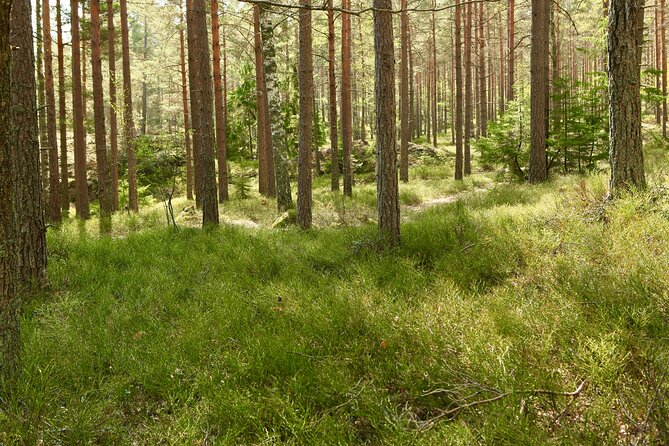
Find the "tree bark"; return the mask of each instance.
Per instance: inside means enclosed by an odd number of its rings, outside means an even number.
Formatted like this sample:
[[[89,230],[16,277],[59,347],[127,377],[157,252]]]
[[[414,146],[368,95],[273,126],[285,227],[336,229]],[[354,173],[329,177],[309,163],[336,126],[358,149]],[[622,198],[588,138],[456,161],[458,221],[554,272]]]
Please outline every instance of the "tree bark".
[[[389,247],[399,244],[400,230],[400,219],[396,146],[396,118],[394,48],[392,14],[392,0],[374,0],[375,75],[376,79],[376,153],[377,175],[378,223],[379,232],[382,242]]]
[[[19,324],[19,302],[15,292],[16,265],[15,260],[15,235],[14,180],[16,165],[16,137],[12,120],[11,110],[12,96],[10,82],[10,61],[12,54],[10,43],[10,18],[11,0],[0,0],[0,380],[11,384],[16,376],[20,347]]]
[[[119,210],[119,198],[118,194],[119,178],[119,172],[118,131],[117,112],[118,102],[116,88],[116,39],[114,21],[114,4],[113,0],[107,0],[107,25],[108,51],[109,59],[108,63],[109,75],[109,124],[110,146],[110,162],[112,212]]]
[[[147,105],[148,97],[148,86],[147,81],[146,72],[144,72],[142,78],[142,94],[141,107],[140,130],[140,135],[146,135],[147,131],[147,119],[148,109]],[[148,29],[146,15],[144,19],[143,52],[143,60],[145,63],[148,59]]]
[[[409,63],[408,48],[409,43],[408,34],[408,23],[407,0],[401,0],[401,13],[400,17],[401,25],[401,54],[400,77],[400,99],[401,103],[400,107],[401,113],[400,122],[400,137],[401,141],[400,150],[400,180],[404,182],[409,182],[408,167],[409,167],[408,158],[409,126],[409,72],[408,67]]]
[[[12,99],[11,104],[12,122],[14,133],[10,141],[15,141],[16,162],[14,166],[14,175],[16,224],[17,262],[16,268],[20,284],[30,286],[42,284],[46,277],[46,264],[47,260],[43,203],[43,191],[40,173],[40,149],[38,139],[38,121],[36,111],[36,87],[33,45],[33,32],[30,5],[30,0],[13,0],[11,10],[10,29],[11,33],[10,44],[14,48],[10,63]]]
[[[40,156],[40,167],[41,181],[43,189],[43,196],[46,204],[49,202],[47,185],[50,185],[49,173],[48,169],[49,165],[49,152],[48,133],[46,115],[45,80],[43,68],[43,59],[44,51],[43,42],[41,0],[35,0],[35,20],[36,44],[35,61],[37,77],[37,105],[39,138]]]
[[[499,81],[498,89],[499,99],[498,113],[500,114],[504,113],[505,109],[506,97],[505,68],[505,58],[503,28],[502,20],[502,16],[501,11],[498,15],[499,48],[499,69],[498,73]]]
[[[293,207],[288,168],[287,141],[282,121],[281,98],[279,87],[274,40],[272,12],[265,6],[260,7],[260,23],[263,51],[263,58],[268,102],[269,108],[268,121],[271,125],[272,134],[270,139],[273,150],[273,155],[277,204],[278,211],[283,212]]]
[[[213,56],[214,95],[215,107],[216,129],[216,139],[218,170],[218,184],[219,202],[224,202],[228,200],[228,184],[227,153],[227,132],[225,126],[225,115],[222,84],[220,39],[218,11],[218,0],[211,0],[212,51]]]
[[[184,26],[185,28],[183,9],[182,9],[180,21],[180,54],[181,76],[182,98],[182,102],[184,126],[184,136],[186,167],[186,192],[188,201],[193,199],[193,157],[191,145],[191,133],[188,104],[188,87],[186,75],[185,38]]]
[[[131,211],[138,212],[137,168],[135,150],[135,127],[133,115],[132,92],[132,85],[130,67],[129,36],[128,25],[127,0],[120,0],[120,5],[122,44],[122,60],[123,80],[124,102],[123,112],[124,126],[124,143],[128,167],[128,185],[129,207]]]
[[[329,99],[329,115],[330,137],[331,167],[331,191],[339,191],[339,160],[337,114],[337,101],[336,88],[335,65],[335,45],[334,22],[333,0],[328,0],[328,77]]]
[[[98,191],[100,206],[100,214],[101,228],[103,232],[111,232],[110,217],[113,210],[111,188],[111,175],[107,153],[103,89],[100,21],[100,0],[90,0],[91,28],[91,45],[94,119],[96,156],[98,179]]]
[[[341,129],[342,133],[344,194],[348,196],[352,196],[353,175],[351,162],[352,152],[352,102],[351,79],[351,19],[349,13],[342,13],[341,48],[342,65],[341,98]],[[351,4],[350,0],[342,0],[342,9],[349,10]]]
[[[84,123],[84,114],[81,69],[80,34],[79,19],[78,10],[79,4],[78,0],[71,0],[71,15],[72,57],[71,61],[72,69],[72,95],[74,146],[75,184],[76,198],[75,196],[76,214],[79,219],[88,219],[90,215],[87,178],[86,153],[86,137]]]
[[[437,116],[437,65],[436,52],[437,54],[436,45],[436,23],[435,14],[433,10],[431,19],[432,29],[432,45],[431,47],[432,51],[431,55],[432,59],[431,74],[432,79],[431,82],[432,108],[431,112],[432,116],[432,133],[433,145],[437,147],[437,133],[438,129]],[[433,0],[433,7],[436,7],[436,1]]]
[[[303,229],[311,228],[312,217],[312,120],[314,96],[312,42],[312,24],[310,8],[311,0],[300,0],[300,4],[304,7],[299,13],[299,69],[298,73],[299,87],[299,149],[298,172],[297,221],[299,226]]]
[[[60,190],[60,183],[58,150],[57,131],[53,65],[50,11],[48,0],[42,0],[42,25],[44,48],[44,69],[46,101],[47,133],[46,145],[48,156],[49,187],[48,202],[48,216],[50,221],[55,222],[60,222],[62,217],[61,213]]]
[[[609,22],[607,42],[608,48],[609,103],[610,111],[610,164],[611,168],[610,189],[611,196],[615,196],[626,189],[645,186],[644,161],[643,156],[641,130],[640,72],[641,50],[643,43],[643,28],[644,0],[611,0],[609,11]]]
[[[213,87],[210,61],[205,0],[189,0],[191,7],[187,19],[188,27],[192,28],[193,46],[189,45],[189,53],[190,70],[194,72],[197,79],[196,88],[200,89],[195,102],[191,95],[191,106],[193,110],[197,109],[199,117],[194,137],[198,142],[200,150],[201,184],[199,193],[202,197],[203,226],[218,225],[219,221],[217,189],[214,149],[213,100]],[[191,52],[194,57],[190,57]]]
[[[508,34],[507,38],[508,46],[508,64],[507,95],[507,103],[515,99],[514,87],[515,77],[515,0],[509,0],[508,4],[507,19]]]
[[[259,192],[268,197],[274,197],[276,194],[276,183],[274,169],[271,125],[269,115],[269,107],[263,57],[262,37],[260,27],[259,5],[253,5],[255,49],[255,60],[257,111],[258,152],[259,166]]]
[[[484,36],[484,23],[486,23],[488,18],[486,13],[485,22],[484,19],[484,3],[479,3],[479,21],[478,25],[479,49],[479,98],[480,102],[479,111],[479,119],[480,137],[487,137],[487,111],[488,105],[486,85],[487,80],[486,67],[485,52],[486,48]]]
[[[66,99],[64,65],[64,49],[62,27],[62,13],[60,0],[56,0],[56,9],[57,13],[56,17],[57,27],[58,90],[59,102],[59,118],[58,123],[59,127],[60,147],[60,185],[61,211],[65,212],[69,212],[70,203],[69,194],[69,173],[68,169],[67,136]]]
[[[463,94],[462,89],[463,85],[462,72],[461,37],[461,26],[462,22],[461,15],[461,10],[462,6],[459,4],[459,0],[453,0],[456,2],[455,11],[455,56],[454,60],[455,66],[456,90],[456,104],[455,131],[456,135],[455,179],[458,180],[463,180],[463,136],[462,132],[463,116]]]
[[[465,54],[464,67],[465,72],[464,75],[465,82],[464,117],[465,121],[464,136],[464,175],[467,176],[471,174],[471,165],[470,142],[472,130],[473,107],[472,88],[472,57],[471,53],[472,43],[472,4],[468,3],[466,7],[466,18],[464,42],[464,50]]]
[[[661,52],[662,74],[662,92],[663,96],[662,107],[662,134],[665,139],[667,136],[667,101],[666,97],[667,93],[667,68],[666,45],[666,33],[665,10],[665,0],[661,0]]]
[[[547,178],[546,142],[548,133],[549,85],[549,39],[550,17],[550,2],[543,0],[532,0],[531,59],[530,63],[531,77],[530,81],[531,85],[530,100],[531,112],[530,125],[531,139],[529,173],[529,181],[533,183],[544,182]]]

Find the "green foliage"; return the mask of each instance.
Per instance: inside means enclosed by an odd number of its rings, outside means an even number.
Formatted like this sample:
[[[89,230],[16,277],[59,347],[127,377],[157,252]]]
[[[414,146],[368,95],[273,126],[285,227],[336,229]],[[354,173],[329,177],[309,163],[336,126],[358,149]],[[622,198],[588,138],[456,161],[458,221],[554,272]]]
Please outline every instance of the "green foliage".
[[[522,97],[508,103],[506,111],[495,121],[491,121],[488,126],[488,136],[475,141],[473,145],[481,153],[480,162],[484,168],[491,168],[495,166],[506,166],[515,177],[524,178],[529,158],[529,97]]]
[[[175,178],[180,176],[185,165],[185,159],[182,146],[183,139],[179,134],[161,137],[144,135],[136,138],[135,148],[137,161],[138,187],[144,187],[149,194],[161,195],[161,189],[171,186]]]
[[[236,88],[228,92],[228,111],[227,128],[228,158],[233,159],[245,157],[251,158],[254,151],[255,142],[253,129],[256,124],[256,112],[257,114],[255,71],[253,65],[246,63],[241,68],[239,74],[240,81]]]
[[[554,104],[550,116],[551,122],[549,140],[549,166],[561,166],[563,173],[569,173],[575,171],[581,172],[585,169],[591,170],[597,168],[599,161],[607,159],[609,146],[608,111],[608,81],[605,72],[589,73],[590,82],[573,81],[568,78],[557,79],[554,83],[554,90],[551,98]]]

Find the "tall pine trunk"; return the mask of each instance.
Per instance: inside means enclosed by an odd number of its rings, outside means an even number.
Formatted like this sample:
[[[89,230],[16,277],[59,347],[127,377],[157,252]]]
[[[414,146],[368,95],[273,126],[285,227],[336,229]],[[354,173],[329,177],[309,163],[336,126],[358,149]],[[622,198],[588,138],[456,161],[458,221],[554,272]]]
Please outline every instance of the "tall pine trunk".
[[[260,23],[263,51],[263,57],[269,112],[268,116],[272,131],[271,140],[273,155],[277,203],[278,212],[283,212],[293,207],[288,168],[287,140],[282,121],[283,117],[282,112],[281,94],[279,87],[274,40],[272,12],[267,6],[260,6]]]
[[[463,120],[463,81],[462,76],[461,31],[461,26],[462,22],[461,13],[462,6],[459,4],[459,0],[454,0],[457,2],[455,8],[455,21],[454,25],[455,29],[455,56],[454,60],[455,68],[456,89],[455,106],[455,144],[456,148],[455,167],[455,180],[463,180],[463,136],[462,132]]]
[[[180,16],[181,25],[180,30],[180,62],[181,76],[182,102],[184,129],[185,160],[186,162],[186,192],[188,201],[193,199],[193,155],[191,145],[191,133],[188,104],[188,88],[185,58],[185,37],[184,26],[185,28],[183,9]]]
[[[378,224],[380,236],[384,244],[391,246],[399,244],[400,228],[400,218],[397,167],[396,142],[396,115],[395,92],[394,43],[393,39],[392,6],[391,0],[373,0],[374,9],[375,72],[376,84],[376,148],[378,216]]]
[[[11,36],[10,43],[13,49],[10,66],[11,74],[11,88],[12,94],[11,103],[13,134],[10,140],[15,142],[14,185],[15,189],[16,235],[17,262],[16,269],[20,284],[30,286],[42,284],[46,277],[46,264],[47,260],[43,203],[43,192],[40,174],[40,150],[38,140],[38,121],[36,111],[36,87],[33,45],[33,31],[30,6],[30,0],[14,0],[12,3],[10,25]]]
[[[49,6],[49,0],[37,0],[42,2],[42,26],[44,46],[44,71],[46,100],[47,134],[48,163],[49,181],[48,208],[48,216],[50,221],[55,222],[60,222],[62,217],[61,212],[59,162],[58,151],[56,112],[54,82],[50,11]]]
[[[129,36],[128,23],[127,0],[120,0],[120,5],[122,44],[122,61],[123,81],[124,103],[123,111],[124,129],[124,145],[127,159],[128,173],[128,196],[129,210],[138,212],[137,165],[135,151],[135,127],[133,115],[132,92],[132,85],[130,67]]]
[[[119,163],[118,140],[118,128],[117,113],[118,101],[116,89],[116,39],[114,21],[114,4],[113,0],[107,0],[107,25],[109,84],[109,124],[110,146],[110,165],[112,211],[119,210],[119,197],[118,193],[119,181]]]
[[[478,33],[479,53],[479,98],[480,102],[479,111],[479,119],[480,137],[487,137],[487,124],[488,112],[487,114],[488,105],[486,83],[487,83],[486,64],[485,56],[486,52],[486,48],[484,36],[484,25],[487,21],[487,13],[484,21],[484,11],[485,5],[481,2],[478,7],[479,7]]]
[[[506,98],[507,102],[511,101],[515,99],[514,87],[515,77],[515,0],[509,0],[508,4],[507,19],[507,27],[508,33],[507,37],[508,49],[508,68],[507,91]]]
[[[91,49],[92,65],[93,99],[96,155],[98,179],[98,191],[100,206],[100,212],[101,228],[103,232],[111,232],[110,215],[113,210],[111,188],[111,176],[106,144],[105,118],[104,107],[101,45],[100,16],[100,0],[90,0],[91,28]]]
[[[472,56],[471,52],[472,46],[472,4],[468,3],[466,7],[466,19],[464,41],[464,46],[465,58],[464,63],[465,95],[464,104],[465,108],[464,113],[465,126],[464,131],[464,175],[467,176],[471,174],[471,164],[470,143],[472,131],[473,106],[472,89]]]
[[[530,111],[530,125],[531,139],[529,173],[529,181],[533,183],[541,182],[547,179],[546,143],[548,134],[549,84],[549,49],[550,3],[543,0],[532,0],[531,60],[530,65],[531,74]]]
[[[304,7],[299,11],[299,66],[298,70],[299,92],[299,148],[298,171],[297,218],[298,225],[303,229],[310,228],[312,220],[312,139],[312,120],[314,97],[312,45],[312,24],[310,6],[312,0],[300,0],[300,5]]]
[[[221,70],[221,62],[220,39],[218,11],[218,0],[211,0],[212,51],[213,55],[214,94],[215,108],[216,130],[216,140],[218,171],[218,199],[220,203],[228,200],[228,180],[227,157],[227,132],[225,126],[225,115],[223,93]]]
[[[339,191],[339,179],[340,173],[339,169],[338,142],[337,109],[336,80],[335,73],[335,44],[334,21],[333,0],[328,0],[328,79],[329,103],[330,150],[331,156],[331,191]]]
[[[341,84],[341,130],[342,134],[344,195],[352,196],[353,175],[352,168],[352,102],[351,79],[351,22],[350,13],[342,12],[341,49],[341,56],[342,60],[341,73],[342,79]],[[346,11],[350,10],[351,0],[342,0],[342,9]]]
[[[59,116],[58,120],[60,144],[60,179],[61,211],[65,212],[69,212],[70,203],[69,194],[69,177],[68,162],[67,139],[66,92],[65,86],[64,59],[64,50],[62,26],[62,17],[61,0],[56,0],[57,43],[58,75],[58,90]]]
[[[44,62],[43,59],[44,53],[43,42],[41,0],[35,0],[35,20],[36,44],[35,61],[37,76],[37,105],[40,152],[40,170],[44,200],[48,202],[47,186],[50,182],[48,169],[49,165],[49,150],[46,107],[45,80],[43,66]]]
[[[400,77],[400,108],[401,112],[400,123],[400,137],[401,141],[400,148],[400,180],[404,182],[409,182],[408,167],[409,167],[408,158],[408,142],[410,137],[409,130],[409,71],[408,67],[409,63],[408,48],[408,23],[407,0],[402,0],[401,5],[401,13],[400,17],[401,25],[401,54]]]
[[[645,179],[641,132],[640,69],[643,40],[643,28],[644,0],[611,0],[609,11],[608,43],[608,61],[610,124],[610,163],[611,169],[610,192],[613,197],[626,189],[645,186]]]

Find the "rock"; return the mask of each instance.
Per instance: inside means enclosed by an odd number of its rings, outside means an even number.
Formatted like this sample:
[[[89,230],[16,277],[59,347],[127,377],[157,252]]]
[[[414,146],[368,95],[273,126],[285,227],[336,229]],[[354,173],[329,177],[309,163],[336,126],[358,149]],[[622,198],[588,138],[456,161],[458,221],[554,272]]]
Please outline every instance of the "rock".
[[[283,213],[272,223],[271,228],[274,229],[279,228],[283,228],[287,227],[296,223],[296,210],[290,210]]]

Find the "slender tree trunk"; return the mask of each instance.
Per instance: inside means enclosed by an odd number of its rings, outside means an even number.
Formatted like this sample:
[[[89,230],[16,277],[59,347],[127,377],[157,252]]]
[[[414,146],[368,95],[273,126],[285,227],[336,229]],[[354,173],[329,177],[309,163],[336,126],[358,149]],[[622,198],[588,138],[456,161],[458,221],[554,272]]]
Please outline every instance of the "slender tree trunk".
[[[472,43],[472,4],[468,3],[466,7],[466,19],[464,41],[464,53],[465,58],[464,63],[465,96],[464,103],[465,110],[464,111],[465,116],[464,131],[464,175],[467,176],[471,174],[470,143],[472,128],[472,113],[473,109],[472,86],[472,57],[471,53]]]
[[[103,232],[111,232],[111,226],[110,214],[113,210],[111,190],[111,176],[107,154],[104,105],[103,89],[100,21],[100,0],[90,0],[91,28],[91,43],[94,116],[95,136],[97,171],[99,180],[98,191],[100,206],[100,212],[101,228]]]
[[[665,0],[661,0],[661,52],[662,74],[662,93],[663,97],[662,106],[662,134],[665,139],[667,136],[667,101],[666,97],[667,93],[667,68],[666,45],[666,33],[665,10]]]
[[[16,271],[15,252],[15,219],[14,198],[15,193],[14,178],[15,163],[16,137],[11,115],[8,111],[12,98],[10,82],[10,61],[12,54],[10,43],[10,18],[11,0],[0,0],[0,104],[4,105],[0,111],[0,382],[12,384],[17,373],[20,347],[19,324],[19,302],[15,292]]]
[[[454,147],[456,143],[455,130],[455,117],[456,113],[455,108],[455,59],[454,54],[455,50],[454,35],[454,28],[452,27],[449,32],[449,36],[451,47],[450,67],[450,71],[449,88],[450,92],[449,96],[450,108],[452,110],[451,117],[451,143]]]
[[[191,145],[191,133],[188,103],[188,89],[186,69],[185,44],[185,37],[184,26],[185,28],[183,9],[182,9],[180,21],[181,21],[180,34],[180,51],[182,100],[184,127],[184,137],[186,164],[186,191],[188,200],[193,200],[193,155]]]
[[[201,184],[198,193],[201,197],[203,218],[202,222],[203,226],[218,225],[219,220],[214,148],[213,101],[213,88],[207,28],[206,5],[204,0],[190,0],[190,13],[186,15],[188,28],[192,28],[193,45],[189,45],[189,55],[190,71],[194,72],[197,77],[197,82],[195,86],[199,91],[196,97],[196,102],[191,95],[191,108],[198,111],[199,118],[194,137],[198,142],[200,150]]]
[[[258,152],[259,164],[259,182],[263,184],[260,193],[268,197],[274,197],[276,194],[276,182],[274,170],[272,133],[269,112],[269,106],[263,54],[262,37],[260,26],[259,6],[254,4],[253,9],[254,22],[255,50],[257,97]]]
[[[391,0],[374,0],[375,75],[376,79],[376,152],[377,175],[378,223],[380,236],[385,244],[389,246],[398,245],[400,232],[400,218],[397,167],[396,142],[396,128],[395,80],[393,26],[391,9],[392,5]]]
[[[642,147],[641,126],[640,75],[641,49],[643,44],[644,8],[644,0],[611,0],[609,11],[608,44],[608,60],[610,123],[610,164],[611,168],[610,193],[613,197],[625,189],[645,186],[644,164]]]
[[[655,57],[655,69],[658,71],[662,70],[661,62],[660,45],[659,21],[658,4],[658,0],[655,0],[654,9],[654,20],[655,24],[654,29]],[[659,126],[661,123],[661,105],[657,104],[656,107],[656,122]],[[661,91],[661,76],[658,72],[655,76],[655,86],[658,91]]]
[[[508,34],[507,38],[508,44],[508,65],[507,102],[511,101],[515,99],[514,87],[515,77],[515,0],[508,0],[508,18],[507,16],[508,24]]]
[[[122,60],[123,80],[124,102],[123,112],[124,128],[124,143],[128,167],[128,185],[129,207],[131,211],[138,212],[137,168],[135,150],[135,126],[133,116],[132,93],[132,85],[130,69],[129,35],[128,24],[127,0],[120,0],[120,5],[122,44]]]
[[[506,99],[505,64],[505,60],[506,58],[504,48],[504,39],[503,32],[502,15],[500,11],[498,14],[499,48],[499,70],[498,74],[499,80],[498,92],[499,96],[499,108],[498,112],[500,115],[504,113],[506,104],[505,105]]]
[[[360,99],[361,116],[360,127],[360,138],[362,141],[366,141],[366,123],[367,83],[366,79],[367,75],[366,71],[365,54],[365,44],[363,39],[362,26],[362,19],[361,16],[358,20],[358,24],[361,58],[361,68]]]
[[[437,146],[437,130],[438,125],[437,120],[437,61],[436,56],[437,52],[436,47],[436,25],[435,14],[433,10],[432,15],[432,55],[431,53],[432,61],[432,69],[431,73],[432,77],[431,91],[432,97],[432,132],[433,146]],[[433,7],[436,7],[436,1],[433,0]]]
[[[454,60],[455,66],[456,90],[456,116],[455,120],[456,138],[455,180],[463,180],[463,136],[462,132],[463,122],[463,94],[462,90],[463,84],[462,74],[461,35],[461,26],[462,22],[461,15],[461,5],[459,5],[459,0],[453,0],[456,2],[455,11],[455,56]]]
[[[328,76],[329,98],[329,114],[330,136],[331,168],[331,191],[339,191],[339,170],[337,112],[336,77],[335,76],[335,45],[334,22],[333,0],[328,0]]]
[[[276,182],[277,210],[283,212],[293,207],[288,170],[288,160],[286,135],[282,122],[283,118],[280,95],[274,41],[272,11],[265,6],[260,6],[260,23],[263,51],[264,70],[266,78],[266,85],[269,108],[269,120],[272,131],[271,139],[273,150],[274,171]]]
[[[61,222],[60,186],[56,115],[54,81],[50,13],[49,4],[48,0],[42,0],[42,25],[44,48],[44,64],[46,103],[47,133],[46,147],[48,155],[49,191],[48,217],[51,222]]]
[[[299,149],[298,172],[297,221],[299,226],[303,229],[311,228],[312,216],[312,134],[312,120],[314,96],[312,42],[312,30],[311,9],[305,9],[311,7],[311,0],[300,0],[300,5],[305,8],[299,10],[299,97]]]
[[[43,195],[45,202],[49,202],[47,185],[50,183],[48,170],[49,164],[49,158],[48,133],[46,115],[45,82],[43,67],[43,44],[41,0],[35,0],[35,20],[36,44],[35,61],[37,76],[37,99],[38,121],[40,156],[40,171],[43,190]]]
[[[409,182],[408,169],[409,165],[408,160],[409,122],[409,72],[408,67],[409,63],[408,48],[409,44],[408,33],[408,23],[407,0],[401,0],[401,14],[400,18],[401,24],[401,56],[400,77],[401,125],[400,134],[401,138],[400,153],[400,180],[404,182]]]
[[[531,117],[530,122],[531,140],[529,174],[529,181],[533,183],[544,182],[547,178],[546,142],[548,133],[549,85],[549,39],[550,17],[550,3],[543,0],[532,0],[531,65],[531,91],[530,95],[531,107]]]
[[[487,13],[484,21],[484,3],[479,3],[479,24],[478,28],[479,44],[479,89],[480,89],[479,93],[480,107],[479,105],[480,137],[487,137],[487,109],[488,105],[486,85],[487,80],[485,55],[486,49],[484,34],[484,25],[488,18]]]
[[[432,72],[431,68],[432,60],[430,56],[427,60],[427,66],[425,71],[426,87],[426,108],[425,112],[426,130],[426,138],[428,145],[431,141],[432,131],[432,119],[431,115],[432,111]],[[426,46],[428,46],[429,56],[432,53],[431,48],[431,42]]]
[[[114,4],[113,0],[107,0],[107,29],[108,51],[109,59],[108,63],[109,75],[109,100],[110,104],[109,109],[110,160],[111,188],[112,211],[117,211],[119,208],[119,198],[118,194],[119,184],[119,168],[118,133],[117,111],[118,103],[116,88],[116,39],[114,21]]]
[[[344,194],[348,196],[352,196],[353,175],[351,162],[352,152],[352,119],[351,64],[351,19],[349,13],[342,13],[341,47],[342,67],[341,116],[343,160]],[[342,9],[346,10],[350,9],[350,0],[342,0]]]
[[[56,0],[56,9],[57,13],[56,17],[57,27],[58,90],[59,102],[59,118],[58,123],[59,127],[60,147],[60,187],[61,211],[65,212],[69,212],[70,201],[69,198],[69,178],[67,148],[67,131],[66,108],[65,76],[64,73],[64,49],[62,27],[62,13],[60,0]]]
[[[408,53],[409,75],[409,139],[411,140],[416,137],[415,100],[415,86],[414,67],[412,47],[411,31],[408,22],[408,15],[407,18],[407,45]]]
[[[211,0],[212,45],[213,59],[214,93],[216,125],[216,140],[218,168],[218,182],[219,202],[223,202],[228,200],[227,146],[227,133],[224,120],[225,115],[222,86],[221,69],[221,58],[219,29],[218,6],[218,0]]]
[[[148,88],[147,81],[146,72],[144,72],[142,78],[142,95],[141,110],[140,133],[142,135],[146,135],[147,131],[147,119],[148,109],[147,105],[148,97]],[[143,52],[143,60],[145,63],[148,59],[148,29],[146,15],[144,19]]]
[[[86,137],[84,123],[83,94],[82,89],[80,42],[80,32],[78,10],[78,0],[71,0],[71,15],[72,57],[71,61],[72,69],[72,96],[74,137],[75,179],[76,197],[75,201],[77,217],[81,219],[88,219],[90,215],[87,177],[86,154]]]

